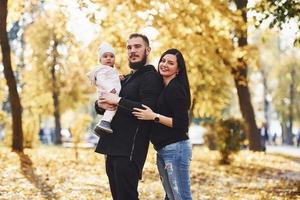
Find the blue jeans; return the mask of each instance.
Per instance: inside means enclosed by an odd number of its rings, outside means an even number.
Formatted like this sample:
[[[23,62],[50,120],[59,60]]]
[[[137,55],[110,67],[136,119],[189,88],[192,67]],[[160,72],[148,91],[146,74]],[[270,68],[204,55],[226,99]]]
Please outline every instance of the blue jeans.
[[[190,187],[190,183],[189,168],[192,155],[191,145],[188,139],[183,141],[177,142],[166,146],[157,152],[157,165],[160,176],[164,189],[169,200],[192,200],[192,197]]]

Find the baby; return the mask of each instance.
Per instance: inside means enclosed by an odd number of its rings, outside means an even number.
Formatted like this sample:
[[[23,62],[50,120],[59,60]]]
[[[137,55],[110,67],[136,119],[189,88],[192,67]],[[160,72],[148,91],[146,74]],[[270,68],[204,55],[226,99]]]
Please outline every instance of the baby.
[[[99,49],[99,60],[100,64],[87,74],[92,84],[92,85],[96,86],[98,98],[100,97],[102,92],[111,92],[119,94],[121,87],[119,75],[117,71],[114,67],[115,61],[115,52],[111,45],[107,43],[102,43]],[[114,116],[116,111],[110,111],[106,110],[102,118],[99,122],[94,129],[95,134],[98,136],[104,132],[109,133],[113,132],[111,128],[110,123]]]

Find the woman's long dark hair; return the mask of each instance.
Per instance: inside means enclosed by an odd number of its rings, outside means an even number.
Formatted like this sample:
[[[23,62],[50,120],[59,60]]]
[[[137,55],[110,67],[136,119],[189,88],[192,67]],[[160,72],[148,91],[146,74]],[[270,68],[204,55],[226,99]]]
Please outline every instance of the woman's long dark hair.
[[[186,90],[188,101],[188,108],[190,108],[191,104],[191,98],[189,82],[187,74],[187,72],[184,58],[182,54],[179,50],[172,48],[173,49],[169,49],[162,54],[159,60],[159,64],[160,63],[162,59],[166,54],[170,54],[175,55],[177,59],[177,63],[178,65],[179,71],[176,77],[184,87],[185,91]],[[158,69],[160,75],[160,71],[158,67]]]

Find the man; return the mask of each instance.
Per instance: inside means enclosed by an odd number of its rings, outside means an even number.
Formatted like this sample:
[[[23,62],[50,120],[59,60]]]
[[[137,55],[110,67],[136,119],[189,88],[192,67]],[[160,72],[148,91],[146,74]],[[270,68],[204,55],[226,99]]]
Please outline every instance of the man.
[[[106,171],[109,181],[112,196],[114,200],[138,200],[138,181],[141,177],[142,171],[145,161],[149,144],[149,139],[151,128],[151,121],[139,121],[132,113],[134,107],[138,107],[142,108],[142,104],[154,108],[158,97],[162,88],[162,82],[159,75],[153,66],[147,64],[147,59],[151,49],[149,45],[149,41],[147,37],[143,35],[135,33],[130,36],[127,45],[128,57],[129,65],[132,70],[131,74],[126,76],[124,80],[121,82],[122,86],[119,96],[112,93],[104,93],[100,99],[95,104],[96,110],[99,114],[103,113],[104,109],[109,110],[117,109],[116,113],[111,123],[113,134],[102,134],[97,145],[96,152],[106,155]]]

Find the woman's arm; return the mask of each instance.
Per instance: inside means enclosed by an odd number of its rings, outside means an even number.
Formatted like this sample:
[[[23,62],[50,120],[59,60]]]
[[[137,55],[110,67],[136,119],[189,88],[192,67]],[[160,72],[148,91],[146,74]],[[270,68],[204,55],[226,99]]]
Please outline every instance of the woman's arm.
[[[186,95],[183,89],[180,85],[175,85],[175,86],[170,87],[168,92],[165,96],[166,103],[167,103],[169,107],[172,111],[173,115],[172,117],[161,115],[159,117],[159,123],[169,127],[171,128],[180,129],[186,129],[187,126],[188,128],[188,113],[187,100]],[[134,114],[138,119],[143,120],[154,120],[154,118],[159,114],[154,112],[150,109],[150,108],[144,105],[143,106],[145,109],[134,108],[133,116]]]
[[[165,99],[168,106],[171,111],[172,109],[173,127],[174,129],[185,130],[188,128],[189,123],[188,108],[188,104],[187,95],[182,85],[178,84],[172,84],[165,96]]]

